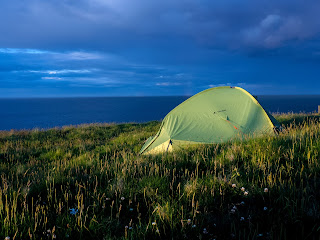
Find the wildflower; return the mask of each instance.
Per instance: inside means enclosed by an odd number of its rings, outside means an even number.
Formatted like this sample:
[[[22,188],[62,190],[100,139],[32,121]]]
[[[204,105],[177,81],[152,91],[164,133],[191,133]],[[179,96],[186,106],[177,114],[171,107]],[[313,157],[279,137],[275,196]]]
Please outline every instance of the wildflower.
[[[246,196],[249,194],[248,191],[245,191],[244,194]]]
[[[111,199],[107,197],[106,196],[106,201],[109,201]]]
[[[129,230],[132,230],[132,227],[130,225]]]
[[[195,223],[193,226],[192,224],[192,228],[195,228],[196,227]]]
[[[122,202],[124,199],[125,201],[125,197],[121,197]]]
[[[235,206],[232,207],[234,208],[232,209],[237,210],[237,207]]]
[[[245,205],[245,202],[243,201],[239,204],[244,205]]]
[[[47,237],[49,237],[51,236],[51,230],[49,228],[47,231],[47,235],[46,233]]]
[[[126,224],[125,229],[128,229],[128,226]]]
[[[206,228],[203,229],[203,234],[208,234],[208,232]]]
[[[156,222],[152,222],[152,225],[155,226],[156,224]]]
[[[188,219],[187,222],[189,224],[191,224],[191,219]]]
[[[232,184],[232,187],[235,188],[236,186],[236,184]]]
[[[235,209],[232,208],[231,211],[231,213],[235,213]]]
[[[243,187],[241,187],[241,191],[245,191],[245,188]]]
[[[242,218],[241,216],[240,221],[244,221],[245,220],[243,216]]]
[[[264,192],[267,193],[268,192],[268,188],[264,188]]]
[[[10,240],[10,237],[8,236],[4,239],[6,240]]]
[[[265,211],[269,208],[266,207],[264,207],[263,210]]]
[[[71,215],[76,215],[74,214],[78,213],[78,209],[72,208],[69,209]]]
[[[133,211],[133,208],[130,208],[129,211]]]

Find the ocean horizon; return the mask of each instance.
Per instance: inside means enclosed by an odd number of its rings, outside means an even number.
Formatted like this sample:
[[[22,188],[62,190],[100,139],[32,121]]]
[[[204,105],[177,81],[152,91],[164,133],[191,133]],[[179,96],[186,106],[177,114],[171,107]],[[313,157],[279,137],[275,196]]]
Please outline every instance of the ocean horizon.
[[[137,97],[70,97],[48,98],[0,98],[0,105],[3,109],[0,113],[0,130],[9,130],[14,129],[18,130],[25,129],[32,129],[36,128],[45,129],[64,126],[97,123],[130,123],[134,122],[139,123],[157,120],[161,120],[175,107],[191,96],[139,96]],[[258,95],[257,98],[262,107],[271,113],[308,113],[317,112],[320,104],[320,95]]]

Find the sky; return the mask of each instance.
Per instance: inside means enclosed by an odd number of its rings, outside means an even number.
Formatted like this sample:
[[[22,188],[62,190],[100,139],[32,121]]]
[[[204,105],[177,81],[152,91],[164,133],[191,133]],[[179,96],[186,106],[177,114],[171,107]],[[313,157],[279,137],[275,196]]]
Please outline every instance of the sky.
[[[64,0],[0,0],[0,98],[104,96],[147,96],[192,95],[208,88],[219,86],[239,86],[256,95],[320,94],[320,2],[316,0],[254,0],[226,0],[220,1],[204,0]]]

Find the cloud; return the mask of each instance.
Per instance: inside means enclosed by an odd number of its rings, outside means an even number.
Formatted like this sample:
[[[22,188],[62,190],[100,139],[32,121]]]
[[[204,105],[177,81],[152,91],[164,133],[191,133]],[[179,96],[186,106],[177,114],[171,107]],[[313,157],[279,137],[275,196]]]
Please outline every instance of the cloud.
[[[118,81],[114,79],[109,78],[107,76],[103,77],[71,77],[63,78],[63,82],[64,81],[72,84],[69,86],[88,87],[109,87],[114,86],[112,87],[124,85],[123,84],[123,83]]]
[[[261,21],[260,25],[261,27],[266,29],[271,28],[277,27],[281,22],[282,19],[279,15],[271,14],[266,17],[266,18]]]
[[[65,51],[67,52],[59,51],[61,52],[55,51],[47,51],[39,49],[9,48],[0,48],[0,53],[14,55],[20,54],[21,55],[27,55],[25,56],[32,55],[44,55],[58,59],[63,60],[94,60],[114,57],[110,54],[106,55],[106,53],[102,53],[83,51]]]
[[[244,38],[246,43],[253,46],[263,47],[270,48],[275,48],[279,47],[286,42],[292,40],[302,40],[312,36],[312,33],[305,27],[306,23],[302,22],[304,21],[298,17],[292,17],[294,16],[286,17],[282,17],[278,15],[270,14],[263,19],[258,26],[248,29],[244,31]]]
[[[228,1],[188,0],[175,1],[121,0],[116,1],[86,0],[73,1],[31,0],[27,2],[18,0],[2,3],[0,13],[0,29],[7,34],[0,35],[0,45],[14,48],[69,49],[91,49],[97,51],[117,51],[133,47],[146,48],[169,48],[170,44],[177,47],[188,42],[199,46],[223,49],[241,49],[249,47],[277,48],[292,40],[306,40],[317,36],[320,32],[320,24],[319,20],[320,3],[315,0],[311,0],[307,3],[296,0],[287,0],[279,2],[275,0],[261,1],[246,0],[241,2],[233,0]],[[95,59],[100,58],[99,54],[76,52],[68,53],[68,57],[80,60]]]
[[[45,80],[60,80],[63,78],[57,77],[43,77],[40,79]]]
[[[9,54],[47,54],[50,52],[46,51],[45,51],[37,49],[29,49],[13,48],[0,48],[0,53]]]
[[[159,82],[154,85],[159,86],[167,86],[165,87],[174,86],[181,86],[182,84],[183,83],[175,82]]]
[[[122,84],[122,83],[115,80],[111,79],[107,77],[94,77],[96,76],[88,77],[51,77],[45,76],[47,77],[41,77],[41,80],[57,81],[60,82],[72,83],[73,86],[77,85],[80,86],[100,86],[113,85]]]
[[[95,60],[104,58],[103,54],[87,52],[83,52],[77,51],[79,52],[72,52],[62,53],[58,53],[54,54],[57,55],[54,57],[57,57],[63,60]]]
[[[176,74],[165,75],[161,75],[156,77],[156,78],[163,79],[179,79],[183,80],[190,79],[192,76],[190,74],[186,73],[174,73]]]
[[[93,69],[75,69],[62,69],[58,70],[25,70],[22,72],[31,73],[40,73],[52,75],[63,74],[79,74],[90,73],[94,71]],[[13,71],[16,72],[18,71]]]
[[[72,93],[78,86],[84,94],[89,85],[93,94],[117,93],[125,91],[128,95],[137,93],[146,95],[159,94],[180,94],[184,92],[193,93],[211,85],[216,86],[224,82],[234,85],[242,82],[246,88],[258,88],[261,82],[272,85],[289,85],[295,80],[300,87],[303,83],[297,81],[313,74],[307,82],[316,81],[319,74],[320,24],[319,18],[320,2],[315,0],[302,1],[298,0],[263,0],[259,1],[249,0],[240,1],[236,0],[218,1],[201,0],[161,1],[139,0],[72,0],[64,1],[42,0],[12,1],[2,1],[0,11],[0,31],[5,34],[0,34],[0,87],[33,87],[39,91],[43,88],[61,90]]]

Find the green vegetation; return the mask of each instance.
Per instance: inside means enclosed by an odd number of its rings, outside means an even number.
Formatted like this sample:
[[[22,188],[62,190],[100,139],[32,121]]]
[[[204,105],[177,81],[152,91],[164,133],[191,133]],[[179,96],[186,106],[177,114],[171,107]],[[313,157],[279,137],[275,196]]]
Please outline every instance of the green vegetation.
[[[159,129],[160,123],[108,125],[104,124],[31,131],[0,131],[0,239],[8,236],[12,239],[263,239],[318,239],[320,235],[320,127],[317,115],[285,114],[276,116],[277,120],[283,124],[283,131],[277,136],[213,145],[205,145],[179,152],[149,156],[137,155],[145,140]]]

